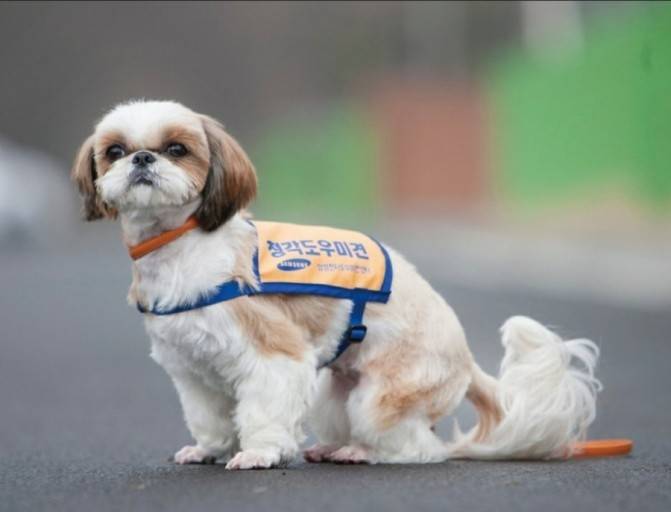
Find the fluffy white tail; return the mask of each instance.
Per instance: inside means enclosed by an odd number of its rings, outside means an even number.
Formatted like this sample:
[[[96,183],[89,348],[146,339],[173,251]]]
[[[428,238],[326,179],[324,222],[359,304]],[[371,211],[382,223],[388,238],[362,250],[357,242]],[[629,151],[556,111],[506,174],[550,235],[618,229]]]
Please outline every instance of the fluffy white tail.
[[[450,445],[450,456],[454,458],[493,459],[517,459],[560,458],[569,456],[576,441],[584,439],[588,427],[595,418],[596,395],[602,386],[593,374],[600,351],[594,343],[585,339],[563,341],[554,333],[539,323],[527,317],[517,316],[507,320],[501,329],[505,355],[502,362],[498,381],[486,374],[476,365],[467,395],[477,408],[480,418],[478,425],[465,435],[455,426],[455,440]]]

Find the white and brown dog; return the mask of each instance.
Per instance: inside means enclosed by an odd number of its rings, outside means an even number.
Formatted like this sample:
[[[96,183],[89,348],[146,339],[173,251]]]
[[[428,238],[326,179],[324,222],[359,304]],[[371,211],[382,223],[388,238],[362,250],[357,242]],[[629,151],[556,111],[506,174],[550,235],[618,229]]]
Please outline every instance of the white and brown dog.
[[[304,438],[302,425],[308,419],[320,443],[303,453],[307,461],[356,462],[434,462],[454,458],[548,458],[568,456],[595,416],[595,397],[600,386],[593,373],[599,350],[590,340],[564,341],[534,320],[514,316],[501,327],[505,355],[498,380],[484,373],[473,359],[456,314],[404,258],[388,248],[394,271],[393,293],[387,304],[369,304],[366,310],[368,333],[365,342],[351,348],[327,368],[317,369],[333,357],[353,306],[349,301],[331,297],[272,295],[245,297],[174,315],[145,315],[145,324],[152,343],[151,356],[169,373],[179,394],[186,422],[197,444],[180,449],[173,458],[179,464],[211,462],[222,457],[230,469],[266,468],[283,464],[295,457]],[[169,101],[136,101],[117,106],[102,119],[80,150],[71,173],[83,196],[86,218],[120,217],[125,242],[131,246],[182,226],[192,216],[199,226],[133,263],[129,302],[173,307],[196,300],[224,281],[233,279],[254,287],[255,276],[251,263],[256,244],[254,227],[244,219],[243,209],[255,196],[257,183],[254,167],[244,151],[216,120]],[[480,413],[477,427],[447,443],[435,436],[433,425],[456,408],[466,395]]]

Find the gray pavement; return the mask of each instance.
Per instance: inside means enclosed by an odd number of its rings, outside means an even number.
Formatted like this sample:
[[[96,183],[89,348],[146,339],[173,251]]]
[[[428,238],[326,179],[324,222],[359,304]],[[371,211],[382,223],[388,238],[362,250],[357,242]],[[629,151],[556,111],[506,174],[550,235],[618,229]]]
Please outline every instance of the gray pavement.
[[[487,371],[494,372],[502,353],[496,329],[510,314],[525,313],[555,327],[566,336],[589,336],[603,348],[599,375],[606,386],[599,399],[598,418],[591,431],[592,437],[632,437],[636,444],[632,457],[561,462],[484,462],[456,461],[432,465],[390,466],[344,466],[295,464],[283,470],[226,473],[222,465],[177,467],[167,462],[167,457],[189,440],[172,386],[160,368],[148,358],[148,344],[139,316],[124,301],[129,278],[129,264],[114,229],[88,226],[63,249],[42,244],[0,252],[0,510],[225,510],[248,511],[271,510],[540,510],[671,510],[671,339],[671,316],[666,312],[638,310],[563,297],[559,299],[528,291],[472,289],[449,281],[430,268],[422,269],[461,316],[476,358]],[[471,407],[463,404],[457,415],[464,424],[474,421]],[[448,438],[451,421],[444,421],[438,430]]]

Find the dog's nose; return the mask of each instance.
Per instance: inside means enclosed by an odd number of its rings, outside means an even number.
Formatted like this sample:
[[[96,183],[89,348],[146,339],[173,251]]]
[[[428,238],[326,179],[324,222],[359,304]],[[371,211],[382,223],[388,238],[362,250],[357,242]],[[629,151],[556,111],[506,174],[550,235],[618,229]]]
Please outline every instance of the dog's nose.
[[[150,164],[156,161],[154,155],[149,152],[145,151],[139,151],[133,156],[132,163],[137,166],[141,167],[145,167]]]

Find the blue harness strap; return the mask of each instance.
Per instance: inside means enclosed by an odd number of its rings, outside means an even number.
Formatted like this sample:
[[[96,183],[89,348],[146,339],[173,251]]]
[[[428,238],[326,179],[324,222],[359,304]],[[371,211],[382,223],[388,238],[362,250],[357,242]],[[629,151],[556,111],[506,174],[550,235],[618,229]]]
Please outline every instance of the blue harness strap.
[[[224,283],[218,286],[213,294],[200,297],[195,303],[176,306],[168,309],[160,309],[155,306],[149,309],[144,308],[140,303],[137,303],[137,309],[142,313],[149,313],[161,316],[170,315],[201,308],[218,303],[223,302],[244,296],[250,296],[258,293],[252,287],[245,285],[241,287],[238,281],[233,280]]]
[[[340,340],[334,356],[328,361],[319,366],[321,368],[330,365],[342,355],[352,343],[360,343],[364,340],[367,333],[367,327],[363,323],[363,317],[366,304],[366,300],[354,300],[349,318],[349,325],[347,329],[343,334]]]

